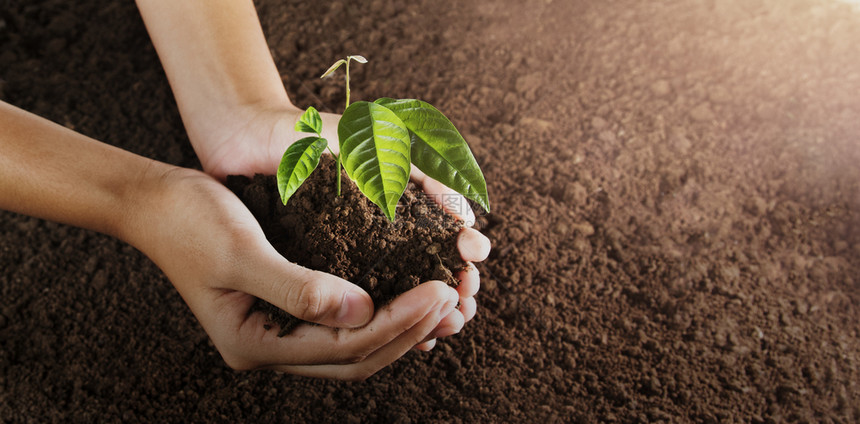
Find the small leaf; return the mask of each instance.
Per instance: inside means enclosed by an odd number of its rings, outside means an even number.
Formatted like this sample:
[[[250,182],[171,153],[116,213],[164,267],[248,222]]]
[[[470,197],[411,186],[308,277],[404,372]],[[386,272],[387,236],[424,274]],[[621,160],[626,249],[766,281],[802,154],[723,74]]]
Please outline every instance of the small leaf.
[[[475,201],[489,213],[490,209],[486,181],[474,157],[465,140],[450,120],[430,104],[420,100],[381,98],[374,102],[386,107],[392,111],[403,121],[410,133],[411,143],[411,160],[418,168],[430,177],[442,183],[466,197]]]
[[[350,59],[354,60],[359,63],[365,64],[367,63],[367,59],[364,57],[360,55],[352,55],[347,57]]]
[[[301,132],[321,134],[322,122],[320,115],[316,109],[311,105],[303,114],[295,126],[295,131]]]
[[[393,222],[395,216],[396,206],[407,185],[411,168],[410,161],[410,145],[409,134],[403,122],[390,110],[383,106],[373,103],[362,101],[351,104],[345,111],[339,123],[338,131],[342,163],[350,178],[354,180],[361,192],[382,209],[384,214]]]
[[[324,74],[322,74],[320,78],[324,78],[326,77],[335,71],[342,65],[347,61],[343,59],[340,59],[332,65],[328,69]]]
[[[326,139],[319,137],[307,137],[293,143],[286,151],[283,156],[277,174],[278,189],[283,203],[285,206],[288,200],[308,177],[318,165],[321,155],[328,143]]]

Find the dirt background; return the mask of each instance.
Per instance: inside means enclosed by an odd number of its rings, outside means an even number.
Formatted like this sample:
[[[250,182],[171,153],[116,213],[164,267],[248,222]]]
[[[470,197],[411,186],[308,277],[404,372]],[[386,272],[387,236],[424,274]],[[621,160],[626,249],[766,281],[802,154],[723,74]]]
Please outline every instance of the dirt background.
[[[0,211],[0,418],[8,422],[490,422],[855,422],[859,420],[860,212],[860,13],[834,0],[488,1],[419,0],[410,2],[261,0],[257,4],[272,51],[292,98],[299,105],[335,111],[343,98],[339,83],[315,78],[338,56],[363,53],[372,62],[355,70],[353,98],[419,97],[446,111],[467,137],[487,177],[495,212],[481,221],[495,248],[484,266],[478,316],[460,335],[446,339],[431,354],[413,353],[363,383],[339,383],[261,372],[231,372],[170,284],[151,262],[128,245],[98,234]],[[0,98],[96,138],[157,159],[184,166],[196,165],[164,75],[133,2],[4,0],[0,9]]]

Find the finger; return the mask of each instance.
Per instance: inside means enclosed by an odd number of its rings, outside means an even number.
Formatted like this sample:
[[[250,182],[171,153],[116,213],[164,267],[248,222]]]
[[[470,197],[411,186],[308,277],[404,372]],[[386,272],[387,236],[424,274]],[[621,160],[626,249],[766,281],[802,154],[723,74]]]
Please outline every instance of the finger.
[[[465,323],[464,317],[461,311],[459,309],[453,311],[439,322],[435,329],[426,337],[422,343],[439,338],[451,336],[459,333],[462,329]]]
[[[252,314],[239,330],[241,336],[235,348],[241,350],[257,367],[266,366],[296,365],[345,364],[360,362],[377,350],[390,343],[402,334],[414,327],[427,317],[438,313],[441,308],[450,313],[459,301],[456,291],[440,281],[432,281],[420,285],[399,296],[388,306],[379,310],[374,318],[366,327],[355,330],[336,330],[328,327],[304,325],[298,327],[285,337],[277,337],[277,332],[264,330],[265,318],[262,314]]]
[[[468,297],[470,298],[461,299],[460,307],[460,311],[464,318],[464,322],[468,322],[473,319],[476,314],[477,307],[475,297]]]
[[[300,319],[332,327],[345,328],[355,328],[367,324],[373,316],[374,308],[370,296],[359,287],[343,279],[327,273],[311,270],[292,263],[285,259],[266,243],[255,256],[255,263],[250,266],[247,276],[236,283],[235,289],[253,295],[274,305]]]
[[[431,350],[435,347],[436,343],[436,339],[435,338],[423,342],[418,344],[413,348],[416,350],[427,352]]]
[[[458,310],[454,310],[444,318],[440,322],[432,334],[434,338],[448,337],[456,334],[460,332],[465,324],[465,320],[463,314]]]
[[[480,285],[480,275],[478,270],[471,262],[467,262],[466,270],[461,271],[457,274],[457,278],[460,282],[457,288],[456,288],[461,298],[461,299],[475,296],[475,294],[479,291]]]
[[[491,247],[490,240],[485,236],[476,230],[470,228],[466,228],[461,230],[458,236],[457,245],[462,257],[466,261],[472,261],[479,262],[484,260],[488,257]]]
[[[421,173],[412,178],[421,185],[426,195],[436,202],[448,213],[462,220],[467,227],[472,227],[476,221],[475,215],[465,197],[440,182]]]
[[[341,380],[357,381],[366,379],[402,356],[416,345],[422,342],[438,323],[441,319],[442,314],[449,312],[444,304],[442,307],[427,315],[417,324],[383,347],[374,352],[361,362],[343,365],[291,366],[275,366],[270,368],[288,373],[312,377],[333,378]]]

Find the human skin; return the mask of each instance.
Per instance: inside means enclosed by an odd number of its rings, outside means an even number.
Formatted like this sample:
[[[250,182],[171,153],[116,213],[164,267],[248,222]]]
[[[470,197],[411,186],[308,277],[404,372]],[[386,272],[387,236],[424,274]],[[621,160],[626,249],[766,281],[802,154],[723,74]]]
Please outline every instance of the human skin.
[[[292,129],[303,111],[294,106],[289,99],[264,37],[253,3],[249,0],[193,0],[177,2],[170,0],[138,0],[137,4],[169,80],[190,140],[206,172],[221,180],[230,174],[275,174],[283,154],[288,146],[303,136]],[[455,204],[460,205],[449,212],[461,217],[470,225],[475,222],[474,214],[465,199],[454,191],[413,168],[412,178],[435,200],[445,207]],[[468,322],[476,313],[474,294],[479,290],[479,278],[477,268],[471,265],[458,275],[462,322]],[[483,260],[490,250],[489,240],[475,230],[465,229],[459,237],[470,242],[461,244],[461,254],[467,260]],[[339,115],[323,112],[323,137],[329,140],[338,140],[336,131]],[[441,326],[453,330],[461,317],[453,316]],[[429,341],[417,347],[425,350],[433,347],[434,342]],[[330,143],[331,148],[338,154],[338,143]]]
[[[228,365],[236,369],[269,368],[302,375],[352,380],[364,379],[403,355],[406,351],[433,338],[457,333],[466,319],[455,307],[463,295],[439,281],[426,282],[397,298],[390,307],[374,312],[369,297],[360,288],[335,276],[294,265],[280,256],[266,239],[258,223],[239,199],[212,177],[202,172],[168,165],[107,145],[0,101],[0,208],[94,230],[122,239],[145,253],[164,271],[216,345]],[[248,314],[257,296],[294,315],[324,326],[302,326],[280,339],[274,331],[265,331],[263,314]],[[481,240],[462,236],[458,243],[462,251],[480,249]],[[357,328],[349,331],[335,331],[332,327]],[[343,300],[349,304],[344,315]],[[347,293],[355,294],[356,303]]]
[[[270,368],[295,374],[352,380],[366,378],[414,348],[430,349],[437,338],[457,333],[475,313],[474,297],[480,282],[474,266],[459,275],[462,284],[455,290],[438,281],[427,282],[398,297],[389,308],[374,312],[370,298],[362,289],[340,278],[292,264],[279,255],[266,240],[257,222],[243,204],[216,179],[231,174],[273,173],[284,149],[295,140],[291,130],[299,114],[285,95],[269,93],[273,71],[280,93],[284,90],[267,50],[249,48],[265,43],[251,2],[177,2],[139,1],[141,11],[167,71],[190,138],[207,173],[181,168],[148,159],[100,142],[1,102],[0,109],[0,208],[98,231],[124,240],[150,257],[166,274],[209,335],[227,364],[236,369]],[[287,337],[277,338],[274,331],[265,331],[262,314],[248,314],[255,298],[263,299],[298,317],[322,326],[301,326]],[[470,228],[460,233],[458,247],[465,261],[483,260],[489,252],[489,240]],[[433,195],[439,196],[451,190],[417,172],[413,178]],[[172,38],[200,54],[166,52],[163,45]],[[326,114],[331,129],[338,116]],[[229,54],[241,44],[241,52]],[[187,80],[197,75],[198,83]],[[197,71],[176,72],[176,68]],[[333,327],[353,329],[336,331]]]

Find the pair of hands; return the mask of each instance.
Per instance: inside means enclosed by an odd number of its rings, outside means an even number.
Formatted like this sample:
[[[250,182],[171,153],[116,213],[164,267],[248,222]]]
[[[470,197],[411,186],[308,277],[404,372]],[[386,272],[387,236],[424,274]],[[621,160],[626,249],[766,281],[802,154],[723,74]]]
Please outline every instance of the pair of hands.
[[[301,136],[292,130],[302,111],[295,108],[260,109],[249,107],[218,127],[217,131],[189,134],[192,140],[206,138],[207,150],[197,150],[206,173],[181,168],[153,169],[147,183],[157,203],[136,217],[132,227],[142,229],[130,239],[164,271],[214,342],[227,364],[237,370],[267,368],[300,375],[350,380],[365,379],[412,349],[431,350],[437,338],[456,334],[475,315],[479,276],[473,264],[457,276],[461,282],[456,290],[438,281],[427,282],[398,297],[390,306],[375,312],[370,297],[361,288],[335,276],[305,268],[285,260],[267,241],[258,223],[240,200],[216,180],[234,174],[274,173],[287,146]],[[265,331],[263,314],[248,313],[257,296],[299,318],[323,325],[299,327],[281,339],[275,331]],[[457,245],[464,261],[484,261],[490,250],[489,239],[468,227],[460,232]],[[431,196],[451,195],[453,191],[415,170],[412,177]],[[338,115],[323,114],[324,127],[332,133],[337,127]],[[464,221],[474,224],[474,216],[463,199]],[[324,134],[336,146],[337,134]]]

